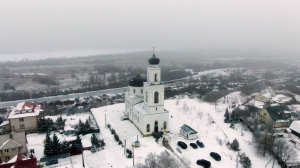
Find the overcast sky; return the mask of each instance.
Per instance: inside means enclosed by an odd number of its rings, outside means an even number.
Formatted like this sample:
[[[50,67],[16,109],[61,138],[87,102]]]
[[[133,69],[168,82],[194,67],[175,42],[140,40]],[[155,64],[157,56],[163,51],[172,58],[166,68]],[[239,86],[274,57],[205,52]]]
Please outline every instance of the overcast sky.
[[[153,45],[160,49],[189,49],[187,48],[221,50],[225,49],[234,50],[287,50],[300,51],[300,0],[294,0],[80,0],[0,0],[0,57],[4,58],[6,53],[26,53],[74,51],[104,51],[139,50],[150,49]]]

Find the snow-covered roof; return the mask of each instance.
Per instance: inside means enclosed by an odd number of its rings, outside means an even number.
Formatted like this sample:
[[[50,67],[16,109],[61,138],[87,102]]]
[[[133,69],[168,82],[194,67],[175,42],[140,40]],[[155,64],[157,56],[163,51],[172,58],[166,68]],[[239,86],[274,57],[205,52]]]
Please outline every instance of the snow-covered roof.
[[[298,133],[300,133],[300,121],[299,120],[297,121],[293,121],[289,128],[294,131]]]
[[[15,106],[9,115],[8,119],[18,118],[22,118],[29,117],[38,116],[43,110],[41,109],[41,105],[35,103],[27,102],[21,102],[23,103],[19,103],[16,107]]]
[[[181,127],[182,130],[190,134],[194,134],[198,133],[198,132],[194,130],[194,129],[189,126],[185,124],[184,123]]]
[[[277,103],[286,103],[291,101],[293,99],[290,97],[286,96],[282,94],[279,94],[274,97],[272,97],[272,101],[276,102]]]
[[[140,114],[144,115],[148,115],[149,113],[146,109],[145,111],[144,104],[142,101],[141,103],[139,103],[133,106],[134,109],[138,111],[139,111]],[[163,111],[166,113],[168,113],[168,111],[166,110]],[[156,114],[152,112],[151,115],[154,114]],[[160,111],[159,113],[161,113]]]
[[[1,123],[0,126],[1,127],[9,124],[9,121],[5,121]]]
[[[130,95],[129,92],[127,92],[125,93],[126,99],[126,101],[130,103],[128,104],[134,105],[138,103],[143,102],[143,97],[141,96],[134,95]]]
[[[13,148],[19,147],[23,146],[19,143],[11,139],[6,140],[0,147],[0,150],[8,149]]]

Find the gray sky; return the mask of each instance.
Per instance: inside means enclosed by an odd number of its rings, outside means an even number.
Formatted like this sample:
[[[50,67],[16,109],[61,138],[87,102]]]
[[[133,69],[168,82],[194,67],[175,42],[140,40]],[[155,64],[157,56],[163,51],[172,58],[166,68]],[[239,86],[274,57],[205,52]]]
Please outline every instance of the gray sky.
[[[104,0],[5,0],[0,0],[0,51],[2,59],[6,53],[43,52],[53,52],[94,51],[133,50],[151,49],[154,45],[159,49],[188,49],[186,48],[220,50],[224,49],[235,50],[287,50],[300,51],[300,0],[294,0]]]

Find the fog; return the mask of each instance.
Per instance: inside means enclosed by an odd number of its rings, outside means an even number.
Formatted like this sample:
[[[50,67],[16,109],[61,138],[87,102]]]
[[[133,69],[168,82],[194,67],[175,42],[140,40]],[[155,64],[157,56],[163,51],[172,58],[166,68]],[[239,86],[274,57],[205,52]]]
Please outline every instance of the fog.
[[[18,58],[42,58],[54,56],[75,56],[87,54],[135,51],[149,49],[154,45],[160,50],[189,49],[210,50],[266,51],[275,52],[290,51],[299,53],[300,39],[300,0],[294,0],[168,0],[90,0],[86,1],[72,0],[0,0],[0,56],[2,60],[6,60]]]

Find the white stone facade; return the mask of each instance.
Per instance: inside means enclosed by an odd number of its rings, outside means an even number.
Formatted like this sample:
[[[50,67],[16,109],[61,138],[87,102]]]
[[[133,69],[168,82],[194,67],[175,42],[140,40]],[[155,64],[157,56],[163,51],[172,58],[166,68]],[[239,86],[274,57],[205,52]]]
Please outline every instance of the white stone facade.
[[[154,56],[152,58],[158,59],[158,63],[150,63],[147,68],[147,81],[143,81],[135,79],[131,80],[134,84],[129,84],[129,91],[125,95],[125,103],[126,107],[125,114],[133,123],[140,131],[144,136],[152,135],[152,133],[160,131],[167,132],[169,128],[169,112],[164,109],[164,84],[161,83],[161,69],[159,65],[159,59]]]

